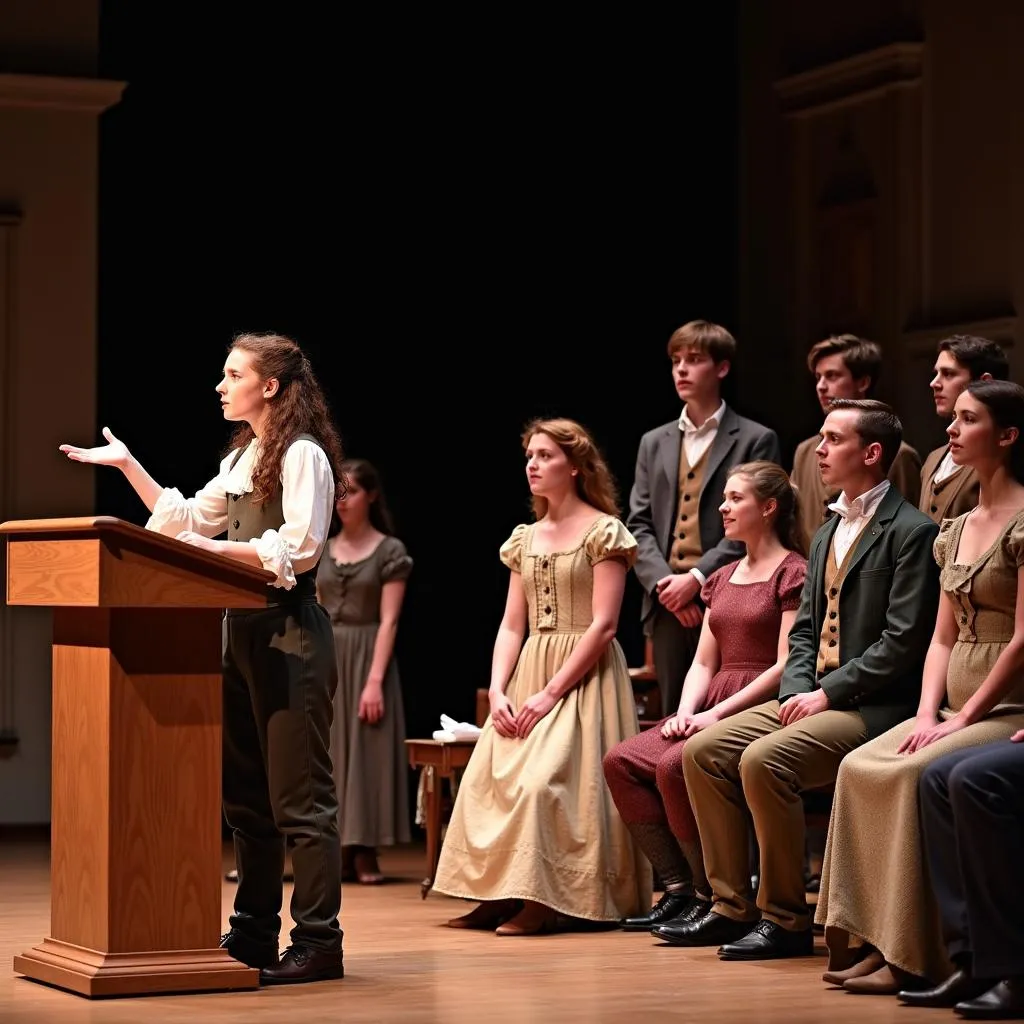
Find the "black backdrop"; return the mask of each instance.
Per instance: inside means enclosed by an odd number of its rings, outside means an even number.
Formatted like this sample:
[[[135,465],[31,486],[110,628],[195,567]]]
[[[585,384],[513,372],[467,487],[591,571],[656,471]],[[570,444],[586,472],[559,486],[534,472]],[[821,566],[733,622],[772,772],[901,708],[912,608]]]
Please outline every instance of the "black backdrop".
[[[102,117],[100,194],[99,419],[123,438],[159,480],[190,493],[213,474],[227,433],[213,390],[230,337],[241,330],[285,332],[305,346],[331,400],[347,452],[378,464],[403,538],[416,562],[397,641],[411,736],[430,734],[441,711],[470,718],[476,686],[485,686],[507,579],[497,547],[529,512],[518,433],[527,418],[554,413],[578,418],[595,433],[627,498],[639,434],[679,413],[663,346],[674,326],[698,315],[734,326],[736,257],[736,52],[734,3],[707,4],[685,22],[540,19],[444,22],[435,12],[371,23],[326,18],[320,5],[173,4],[158,21],[151,6],[117,1],[103,5],[100,73],[129,82],[121,103]],[[146,512],[117,474],[101,472],[97,481],[97,510],[142,523]],[[640,659],[639,588],[631,576],[619,635],[631,663]]]

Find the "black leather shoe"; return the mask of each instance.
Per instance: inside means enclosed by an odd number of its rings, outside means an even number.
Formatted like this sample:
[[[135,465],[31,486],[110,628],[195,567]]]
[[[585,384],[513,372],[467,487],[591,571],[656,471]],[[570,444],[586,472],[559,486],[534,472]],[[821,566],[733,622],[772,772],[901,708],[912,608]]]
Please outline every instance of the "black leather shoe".
[[[676,926],[694,923],[704,917],[708,913],[711,904],[707,901],[695,897],[691,905],[675,918],[664,922],[665,926]],[[658,927],[650,928],[652,934],[656,933]]]
[[[341,951],[331,952],[317,951],[302,945],[291,945],[285,951],[277,965],[264,968],[260,973],[261,984],[300,983],[344,978],[343,956]]]
[[[651,930],[654,936],[670,944],[690,947],[703,946],[714,946],[733,941],[745,935],[751,929],[751,922],[739,922],[709,910],[705,915],[695,922],[677,925],[673,924],[663,925]]]
[[[231,957],[252,968],[262,968],[274,965],[278,963],[278,943],[268,944],[259,943],[248,937],[237,929],[232,929],[222,936],[219,946],[227,951]]]
[[[936,1008],[947,1008],[955,1006],[958,1002],[972,1000],[991,989],[991,980],[976,980],[966,971],[958,969],[939,986],[922,990],[903,990],[898,993],[899,1001],[910,1006]]]
[[[717,952],[722,960],[760,960],[802,957],[813,955],[813,930],[809,927],[799,931],[790,931],[771,921],[761,920],[744,936],[738,940],[722,946]]]
[[[954,1008],[955,1012],[963,1018],[990,1020],[1011,1020],[1024,1019],[1024,975],[1002,981],[977,998],[957,1003]]]
[[[678,893],[666,892],[646,915],[642,916],[625,918],[619,923],[623,930],[648,931],[653,928],[669,922],[688,911],[695,901],[695,897],[690,893]]]

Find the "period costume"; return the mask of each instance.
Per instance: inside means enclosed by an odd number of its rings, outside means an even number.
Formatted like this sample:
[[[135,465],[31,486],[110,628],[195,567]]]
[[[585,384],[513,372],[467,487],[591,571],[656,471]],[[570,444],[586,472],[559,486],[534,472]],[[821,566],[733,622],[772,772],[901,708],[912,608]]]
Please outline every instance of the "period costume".
[[[434,882],[437,892],[482,901],[514,898],[535,901],[569,917],[611,922],[650,906],[651,870],[618,814],[602,778],[602,759],[611,747],[639,730],[630,681],[622,650],[614,639],[579,683],[566,693],[525,739],[500,737],[488,717],[460,785]],[[631,566],[636,552],[636,542],[618,519],[603,514],[571,550],[541,554],[532,551],[533,526],[519,525],[500,551],[502,562],[521,577],[529,609],[529,634],[505,692],[516,709],[541,690],[569,656],[592,621],[594,564],[611,557]]]
[[[335,695],[331,750],[335,781],[340,805],[339,827],[342,846],[378,847],[410,842],[407,753],[405,747],[405,716],[397,661],[393,654],[382,681],[384,716],[373,725],[358,718],[359,703],[373,660],[374,648],[380,625],[381,594],[385,583],[408,579],[413,563],[400,539],[387,535],[368,557],[352,563],[335,562],[328,548],[321,560],[316,579],[318,594],[331,619],[340,682]]]
[[[830,824],[816,919],[826,927],[826,939],[833,956],[845,955],[851,936],[877,947],[888,963],[916,975],[940,982],[952,969],[942,940],[938,911],[923,865],[925,857],[918,817],[918,783],[929,764],[954,751],[1008,738],[1024,725],[1024,679],[985,718],[908,755],[896,751],[915,727],[916,707],[903,716],[907,719],[845,759],[839,773]],[[944,598],[954,602],[959,633],[947,669],[945,719],[960,709],[986,679],[1000,653],[1013,636],[1018,567],[1024,563],[1024,510],[1010,520],[994,543],[969,566],[956,561],[965,515],[945,522],[934,546]]]
[[[683,681],[696,649],[700,628],[686,628],[658,602],[655,586],[659,579],[674,573],[694,572],[702,586],[715,570],[742,557],[743,545],[725,539],[719,507],[728,475],[737,464],[756,460],[781,461],[779,445],[775,432],[738,414],[723,402],[715,414],[699,427],[694,427],[684,408],[680,418],[644,434],[640,441],[627,525],[639,544],[635,571],[644,591],[642,617],[646,631],[652,639],[663,714],[673,714],[678,707]]]

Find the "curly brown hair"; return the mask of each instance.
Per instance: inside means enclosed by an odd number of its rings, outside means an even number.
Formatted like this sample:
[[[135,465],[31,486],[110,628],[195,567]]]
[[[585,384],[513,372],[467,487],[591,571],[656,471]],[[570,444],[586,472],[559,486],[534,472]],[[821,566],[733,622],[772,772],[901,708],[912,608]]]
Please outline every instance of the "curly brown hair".
[[[589,433],[577,422],[564,418],[548,419],[535,419],[528,424],[522,434],[522,443],[525,451],[532,436],[540,432],[551,438],[559,447],[578,471],[575,479],[577,492],[583,500],[606,514],[619,516],[617,485],[601,453]],[[539,496],[533,496],[532,505],[536,519],[541,519],[547,512],[547,499]]]
[[[344,489],[343,452],[341,441],[332,419],[327,401],[307,359],[296,342],[284,335],[247,333],[235,336],[228,351],[238,349],[251,355],[253,368],[262,380],[277,379],[279,388],[269,402],[264,428],[260,455],[253,474],[253,502],[262,506],[273,496],[280,482],[284,457],[289,446],[299,435],[307,434],[315,438],[329,459],[338,492]],[[226,452],[243,447],[256,435],[249,423],[242,423],[233,433]]]

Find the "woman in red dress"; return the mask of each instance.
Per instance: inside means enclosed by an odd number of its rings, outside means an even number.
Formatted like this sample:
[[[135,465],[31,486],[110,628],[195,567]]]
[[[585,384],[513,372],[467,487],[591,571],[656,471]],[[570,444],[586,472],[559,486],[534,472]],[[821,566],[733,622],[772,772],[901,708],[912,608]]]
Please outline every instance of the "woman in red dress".
[[[798,522],[796,492],[787,474],[775,463],[760,461],[736,466],[727,481],[721,510],[726,537],[745,543],[746,555],[709,576],[700,594],[707,608],[696,655],[686,676],[678,711],[654,727],[614,746],[604,758],[604,775],[619,813],[661,879],[665,893],[648,914],[620,922],[628,930],[646,930],[706,912],[710,897],[696,823],[688,798],[681,762],[682,749],[688,737],[716,722],[771,698],[777,692],[788,651],[787,639],[799,602],[806,570]]]

